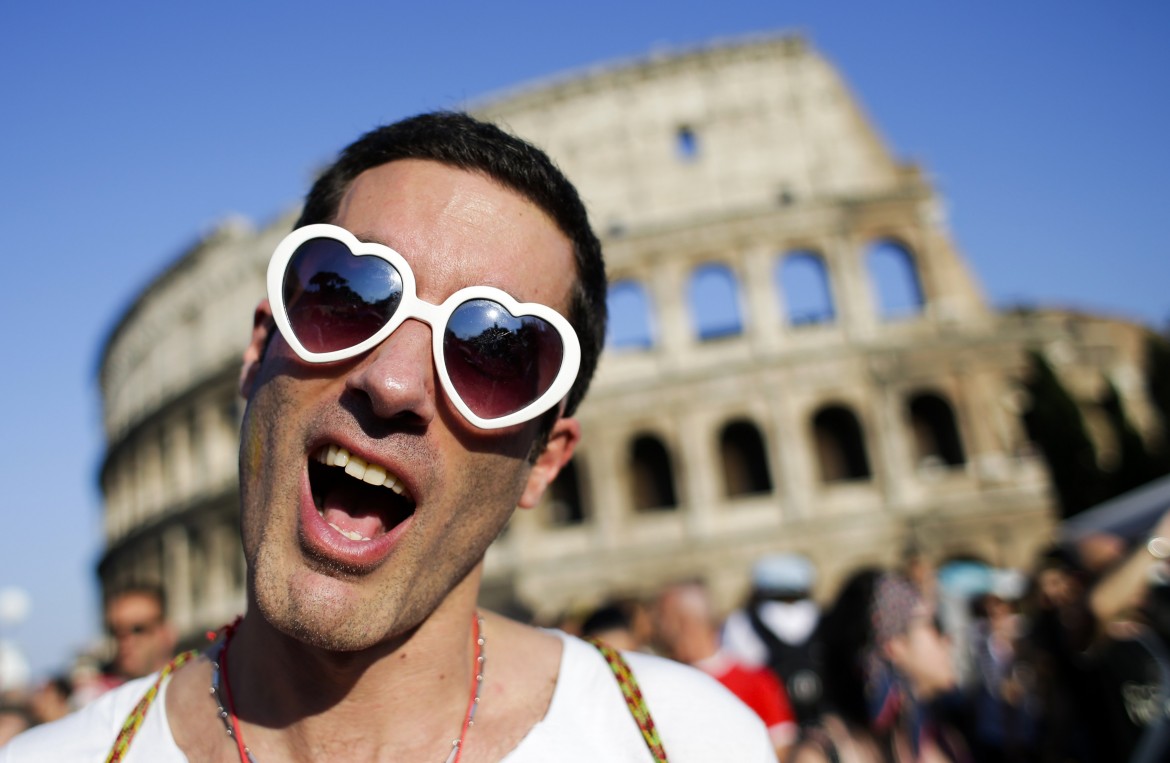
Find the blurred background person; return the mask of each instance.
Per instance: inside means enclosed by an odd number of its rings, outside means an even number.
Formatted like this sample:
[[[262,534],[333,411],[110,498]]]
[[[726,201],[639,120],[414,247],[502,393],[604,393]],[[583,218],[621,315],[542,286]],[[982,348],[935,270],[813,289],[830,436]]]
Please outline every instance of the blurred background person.
[[[69,678],[62,676],[55,676],[42,683],[29,697],[29,711],[37,724],[46,723],[60,719],[72,711],[71,700],[73,692],[73,685]]]
[[[616,649],[624,651],[647,651],[650,635],[650,627],[647,613],[641,603],[631,599],[622,599],[608,602],[600,606],[584,619],[580,627],[580,634],[582,638],[599,640]]]
[[[1032,581],[1032,590],[1025,603],[1025,636],[1021,647],[1035,674],[1037,695],[1042,717],[1039,732],[1040,759],[1046,763],[1087,763],[1104,759],[1100,746],[1098,702],[1084,653],[1093,641],[1096,626],[1087,601],[1087,577],[1073,554],[1060,547],[1054,547],[1042,554]]]
[[[1034,671],[1021,657],[1021,642],[1024,632],[1018,605],[1026,582],[1021,574],[996,569],[993,573],[992,590],[972,600],[974,619],[970,627],[969,646],[973,680],[971,691],[973,722],[971,744],[975,759],[989,762],[1022,762],[1038,760],[1038,700],[1035,689]]]
[[[917,587],[921,596],[931,606],[938,607],[938,578],[939,570],[931,557],[915,544],[910,544],[903,550],[901,572],[909,581]]]
[[[854,574],[847,582],[822,623],[826,712],[819,723],[806,729],[791,758],[798,763],[856,763],[918,761],[970,761],[965,741],[956,730],[937,721],[931,703],[955,689],[956,674],[948,640],[938,630],[933,607],[921,596],[916,586],[903,576],[871,568]]]
[[[0,703],[0,748],[12,738],[34,725],[34,720],[28,708],[24,704],[8,703]]]
[[[122,590],[108,599],[104,611],[107,632],[114,645],[114,656],[100,674],[75,688],[75,704],[81,707],[102,694],[130,680],[148,675],[164,667],[174,655],[177,642],[176,631],[166,618],[164,593],[159,587],[139,586]]]
[[[1170,511],[1163,515],[1149,536],[1138,541],[1093,583],[1088,594],[1088,605],[1098,624],[1097,637],[1086,655],[1098,704],[1094,721],[1103,737],[1100,747],[1108,759],[1147,763],[1170,760]]]
[[[806,557],[798,554],[776,554],[762,557],[752,567],[752,587],[747,604],[729,615],[722,630],[722,645],[729,655],[750,666],[767,666],[780,678],[799,723],[805,725],[815,723],[822,710],[822,670],[819,644],[816,635],[821,610],[811,597],[815,579],[815,568]]]
[[[700,582],[686,582],[669,586],[660,593],[653,609],[655,639],[663,655],[698,668],[719,681],[761,717],[768,729],[780,761],[785,761],[789,750],[797,735],[796,719],[780,680],[766,667],[745,665],[720,648],[718,632],[708,592]]]

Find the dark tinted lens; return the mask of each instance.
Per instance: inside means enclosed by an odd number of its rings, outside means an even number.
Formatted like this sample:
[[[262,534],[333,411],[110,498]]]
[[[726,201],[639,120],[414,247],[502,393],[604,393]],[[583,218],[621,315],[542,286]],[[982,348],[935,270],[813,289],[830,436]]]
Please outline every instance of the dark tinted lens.
[[[283,287],[283,296],[289,321],[298,340],[311,352],[323,353],[352,347],[373,335],[389,321],[400,303],[403,289],[401,276],[391,264],[379,257],[353,255],[345,244],[336,240],[323,238],[308,240],[298,248],[286,269]]]
[[[560,335],[550,323],[533,316],[514,317],[500,304],[489,300],[474,300],[457,307],[447,325],[444,336],[444,354],[447,371],[459,395],[477,416],[487,419],[498,418],[520,410],[536,399],[550,387],[560,369],[563,351]]]

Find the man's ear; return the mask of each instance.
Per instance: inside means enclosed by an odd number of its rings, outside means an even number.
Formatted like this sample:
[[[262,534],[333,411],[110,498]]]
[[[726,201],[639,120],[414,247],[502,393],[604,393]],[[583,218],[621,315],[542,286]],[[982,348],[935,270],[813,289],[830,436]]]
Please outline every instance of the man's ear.
[[[267,299],[263,299],[257,306],[254,313],[254,322],[251,338],[244,352],[239,382],[239,392],[245,399],[249,399],[253,390],[263,356],[275,326],[270,305]]]
[[[527,483],[518,503],[519,508],[532,508],[536,506],[544,492],[564,466],[571,458],[580,439],[580,426],[578,420],[571,418],[558,418],[553,426],[544,449],[535,461],[528,475]]]

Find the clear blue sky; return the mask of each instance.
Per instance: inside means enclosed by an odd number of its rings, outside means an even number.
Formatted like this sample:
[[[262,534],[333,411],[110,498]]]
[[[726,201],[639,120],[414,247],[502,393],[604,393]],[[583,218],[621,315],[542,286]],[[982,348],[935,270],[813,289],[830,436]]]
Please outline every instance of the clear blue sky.
[[[273,2],[108,2],[0,3],[0,162],[0,217],[3,221],[4,330],[0,464],[10,500],[0,534],[0,586],[21,585],[34,596],[31,616],[14,634],[39,674],[62,664],[98,628],[94,566],[102,544],[96,474],[102,447],[95,371],[100,343],[133,295],[199,234],[231,213],[265,221],[296,202],[316,168],[355,135],[382,122],[425,109],[447,107],[550,74],[744,33],[801,29],[841,71],[898,155],[923,162],[948,200],[954,236],[994,303],[1076,306],[1163,326],[1170,317],[1170,148],[1170,3],[1057,1],[953,3],[919,0],[887,2],[639,2],[610,0],[568,4],[501,0],[493,3]]]

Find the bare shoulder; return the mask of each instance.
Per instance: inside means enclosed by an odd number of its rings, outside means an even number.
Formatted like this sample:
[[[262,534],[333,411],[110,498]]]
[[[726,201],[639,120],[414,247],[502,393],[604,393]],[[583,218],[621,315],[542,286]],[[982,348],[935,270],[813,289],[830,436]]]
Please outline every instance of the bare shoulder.
[[[209,695],[212,671],[211,663],[206,655],[200,655],[172,675],[166,696],[166,712],[171,732],[176,745],[192,760],[213,760],[219,749],[212,743],[221,741],[224,734],[223,726],[217,726],[218,717],[215,712],[214,702]]]
[[[499,683],[506,682],[508,686],[522,687],[527,694],[535,693],[544,696],[546,708],[559,672],[563,645],[562,640],[554,634],[490,613],[484,613],[485,689],[500,690]]]
[[[477,711],[477,726],[492,730],[491,745],[502,754],[514,748],[530,729],[544,718],[548,711],[557,684],[563,646],[562,640],[554,634],[522,624],[489,612],[484,612],[484,682],[481,692],[481,703]]]
[[[487,640],[484,649],[492,649],[502,660],[517,657],[524,663],[535,661],[544,664],[551,661],[554,672],[560,659],[562,644],[562,640],[552,632],[515,621],[501,615],[484,611],[483,615],[484,623],[484,634]]]

